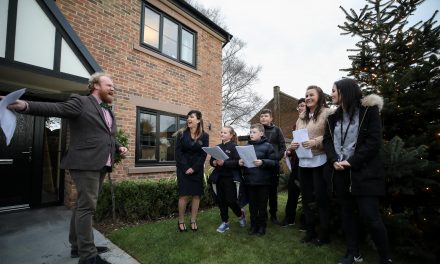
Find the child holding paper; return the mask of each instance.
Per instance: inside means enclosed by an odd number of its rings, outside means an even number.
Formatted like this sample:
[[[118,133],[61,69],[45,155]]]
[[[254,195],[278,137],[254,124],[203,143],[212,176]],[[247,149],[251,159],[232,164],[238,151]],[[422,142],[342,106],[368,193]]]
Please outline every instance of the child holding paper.
[[[217,200],[222,221],[216,232],[223,233],[228,230],[230,226],[229,223],[228,208],[231,208],[234,213],[239,219],[240,226],[243,227],[246,225],[245,213],[239,207],[237,196],[237,186],[241,181],[241,176],[239,164],[238,165],[239,156],[235,147],[237,146],[236,141],[236,134],[233,128],[229,126],[224,126],[221,131],[221,135],[222,143],[218,145],[229,158],[225,160],[218,160],[213,157],[210,159],[210,163],[214,168],[210,178],[213,184],[215,183],[217,188]]]
[[[254,167],[245,167],[244,172],[244,180],[248,190],[249,205],[251,224],[250,235],[256,235],[261,236],[265,234],[267,217],[268,188],[271,183],[271,177],[274,177],[273,170],[277,166],[278,162],[273,146],[264,138],[264,128],[262,124],[253,124],[250,129],[250,140],[247,145],[253,145],[257,159],[252,162]],[[244,166],[244,160],[240,158],[239,163],[240,166]]]

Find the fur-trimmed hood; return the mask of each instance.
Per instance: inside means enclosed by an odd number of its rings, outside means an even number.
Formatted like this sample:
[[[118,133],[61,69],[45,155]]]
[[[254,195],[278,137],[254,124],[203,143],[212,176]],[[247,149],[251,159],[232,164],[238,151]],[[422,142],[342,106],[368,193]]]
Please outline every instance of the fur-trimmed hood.
[[[361,102],[364,107],[378,106],[380,112],[382,110],[384,102],[382,97],[378,95],[374,94],[370,94],[372,95],[364,96],[366,97],[362,98]]]

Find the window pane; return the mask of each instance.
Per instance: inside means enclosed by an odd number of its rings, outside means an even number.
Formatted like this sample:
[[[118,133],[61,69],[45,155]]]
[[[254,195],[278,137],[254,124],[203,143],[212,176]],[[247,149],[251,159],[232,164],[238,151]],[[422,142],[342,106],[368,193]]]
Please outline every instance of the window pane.
[[[165,18],[164,17],[163,30],[163,48],[162,52],[167,55],[175,59],[177,59],[177,53],[178,29],[178,25]]]
[[[175,160],[174,155],[174,142],[173,135],[176,131],[176,118],[171,116],[161,115],[160,118],[160,147],[159,151],[160,155],[159,161],[171,161]]]
[[[140,159],[149,160],[156,160],[156,131],[157,133],[156,126],[156,116],[151,114],[141,113],[140,116],[140,147],[141,151],[140,155]]]
[[[181,55],[181,59],[191,64],[194,64],[193,58],[194,50],[194,35],[191,33],[185,30],[182,30],[182,38]]]
[[[186,119],[182,118],[180,118],[179,121],[179,129],[184,127],[186,124]]]
[[[145,8],[144,29],[144,42],[147,44],[152,46],[156,48],[159,48],[159,40],[160,18],[159,14],[158,14],[151,10],[147,8]]]

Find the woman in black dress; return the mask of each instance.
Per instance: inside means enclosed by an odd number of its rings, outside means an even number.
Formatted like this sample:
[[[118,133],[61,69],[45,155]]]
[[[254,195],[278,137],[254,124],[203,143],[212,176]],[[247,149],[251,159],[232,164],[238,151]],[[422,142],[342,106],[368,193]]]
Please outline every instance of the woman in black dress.
[[[175,147],[177,174],[177,179],[179,195],[178,208],[179,213],[178,224],[178,230],[182,232],[187,230],[184,221],[184,216],[188,200],[188,196],[192,196],[191,211],[191,230],[195,231],[198,229],[196,219],[200,201],[200,197],[203,193],[203,185],[204,165],[207,154],[203,151],[202,147],[208,147],[209,143],[209,135],[204,132],[202,116],[201,112],[197,110],[191,110],[187,115],[187,122],[185,127],[178,131]]]

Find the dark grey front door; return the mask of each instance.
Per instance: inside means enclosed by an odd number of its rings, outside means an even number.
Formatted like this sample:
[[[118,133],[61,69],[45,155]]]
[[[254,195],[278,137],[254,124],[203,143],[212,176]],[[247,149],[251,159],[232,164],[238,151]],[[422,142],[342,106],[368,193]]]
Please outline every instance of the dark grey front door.
[[[35,117],[30,115],[17,114],[17,123],[14,135],[9,146],[6,146],[6,141],[4,133],[0,131],[0,208],[14,206],[26,206],[30,204],[30,199],[32,164],[32,152],[34,127]]]

